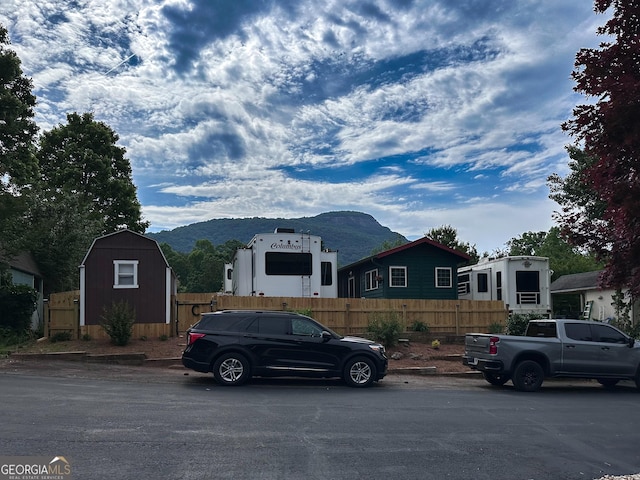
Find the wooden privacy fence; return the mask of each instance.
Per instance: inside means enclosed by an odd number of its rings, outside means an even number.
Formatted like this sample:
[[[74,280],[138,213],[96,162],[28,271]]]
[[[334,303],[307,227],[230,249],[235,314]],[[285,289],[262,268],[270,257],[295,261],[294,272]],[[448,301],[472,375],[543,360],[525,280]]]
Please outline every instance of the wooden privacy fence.
[[[134,324],[134,337],[145,335],[150,338],[155,337],[157,332],[164,333],[169,327],[171,336],[182,334],[206,312],[229,309],[308,311],[317,320],[342,335],[361,335],[366,332],[369,322],[377,316],[381,318],[392,315],[400,321],[407,332],[417,321],[428,325],[431,335],[462,335],[469,332],[487,332],[491,324],[506,324],[508,314],[503,301],[442,300],[386,299],[263,297],[244,297],[202,293],[181,293],[172,298],[171,325],[148,323]],[[71,331],[75,338],[85,333],[90,333],[92,337],[103,335],[95,329],[89,332],[79,326],[79,291],[51,294],[46,308],[47,328],[45,335],[50,336],[59,331]]]
[[[431,334],[461,335],[473,331],[487,332],[490,325],[497,324],[505,325],[508,314],[503,301],[439,300],[421,300],[409,299],[403,300],[338,298],[334,299],[322,298],[265,297],[245,297],[210,294],[178,294],[176,298],[178,316],[176,324],[178,332],[182,333],[191,325],[199,320],[200,314],[210,311],[232,309],[310,311],[313,318],[341,334],[363,334],[372,318],[377,315],[383,315],[393,311],[408,332],[416,321],[428,324]]]

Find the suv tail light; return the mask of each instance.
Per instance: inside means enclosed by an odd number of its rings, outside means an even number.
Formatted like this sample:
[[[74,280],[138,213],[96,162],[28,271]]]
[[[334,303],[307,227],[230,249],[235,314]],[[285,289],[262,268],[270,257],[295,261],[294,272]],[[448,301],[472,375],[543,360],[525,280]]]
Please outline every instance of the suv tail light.
[[[499,337],[497,337],[491,336],[489,340],[489,354],[494,355],[496,355],[498,351],[498,344],[500,340]]]
[[[190,333],[192,332],[188,333],[187,341],[187,345],[189,345],[193,344],[196,340],[201,338],[205,336],[207,334],[201,333]]]

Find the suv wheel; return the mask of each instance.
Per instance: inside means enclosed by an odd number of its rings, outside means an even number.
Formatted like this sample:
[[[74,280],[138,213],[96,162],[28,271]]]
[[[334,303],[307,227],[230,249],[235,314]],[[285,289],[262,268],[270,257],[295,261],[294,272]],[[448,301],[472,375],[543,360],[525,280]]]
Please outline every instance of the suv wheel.
[[[242,355],[238,353],[227,353],[218,358],[214,364],[213,370],[213,374],[215,378],[220,384],[232,386],[240,385],[246,382],[250,376],[250,365],[247,359]]]
[[[345,364],[343,380],[350,386],[355,387],[368,387],[373,383],[376,376],[376,368],[373,362],[369,359],[365,357],[357,357],[350,360]]]

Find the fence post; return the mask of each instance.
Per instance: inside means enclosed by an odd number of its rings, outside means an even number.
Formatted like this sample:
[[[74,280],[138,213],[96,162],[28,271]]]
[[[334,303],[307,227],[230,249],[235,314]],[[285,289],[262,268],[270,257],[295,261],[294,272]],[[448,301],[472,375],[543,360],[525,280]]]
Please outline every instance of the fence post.
[[[346,303],[345,306],[345,323],[346,333],[350,334],[351,333],[350,314],[349,316],[350,310],[350,303]]]

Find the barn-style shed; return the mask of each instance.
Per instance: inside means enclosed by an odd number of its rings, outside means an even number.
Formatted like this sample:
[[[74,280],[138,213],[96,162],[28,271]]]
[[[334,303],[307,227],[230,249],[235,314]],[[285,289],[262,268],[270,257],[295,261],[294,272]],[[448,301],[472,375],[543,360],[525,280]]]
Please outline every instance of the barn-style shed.
[[[176,278],[157,242],[133,231],[126,229],[94,239],[80,267],[80,332],[95,337],[105,336],[101,326],[105,309],[109,309],[113,304],[125,300],[135,309],[136,318],[133,333],[135,337],[154,337],[172,334],[172,299],[176,293]]]

